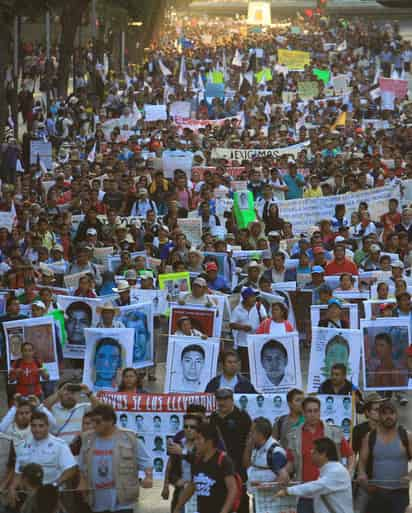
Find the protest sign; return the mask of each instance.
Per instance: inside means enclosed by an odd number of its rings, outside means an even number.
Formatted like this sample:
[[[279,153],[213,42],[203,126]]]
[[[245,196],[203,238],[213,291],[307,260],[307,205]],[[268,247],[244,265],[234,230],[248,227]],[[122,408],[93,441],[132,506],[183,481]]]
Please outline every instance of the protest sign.
[[[85,358],[83,373],[83,382],[94,392],[101,390],[113,391],[117,391],[121,381],[121,375],[122,369],[132,366],[134,330],[126,328],[85,328],[86,343]]]
[[[380,77],[379,82],[381,93],[392,93],[397,98],[402,99],[406,97],[408,93],[408,81],[406,80],[395,79]]]
[[[299,337],[297,332],[284,334],[254,335],[247,336],[251,381],[258,392],[286,392],[291,388],[301,388],[302,384],[301,373],[299,347]],[[272,365],[275,360],[277,365]]]
[[[204,340],[199,337],[183,336],[169,336],[166,369],[165,392],[175,393],[190,392],[195,393],[204,391],[209,381],[216,375],[218,358],[220,347],[220,343],[219,339],[211,338]]]
[[[348,326],[352,329],[358,329],[359,326],[358,309],[356,304],[348,303],[342,303],[341,308],[341,319],[347,322]],[[311,305],[311,323],[312,327],[317,327],[320,321],[323,321],[327,319],[327,313],[328,305]]]
[[[44,165],[46,169],[50,170],[53,169],[52,144],[51,142],[47,142],[43,140],[30,140],[30,164],[36,164],[38,161]]]
[[[323,85],[327,85],[330,81],[331,76],[331,72],[328,70],[324,70],[315,68],[312,72],[314,76],[315,76],[325,84]]]
[[[160,274],[158,277],[159,286],[160,290],[166,290],[169,301],[177,300],[181,292],[191,292],[190,276],[190,272],[181,272],[179,273],[174,273]]]
[[[248,10],[247,23],[250,25],[254,25],[265,26],[271,24],[271,4],[266,1],[249,0],[248,5]]]
[[[154,361],[154,327],[152,303],[146,303],[138,303],[120,307],[120,313],[118,319],[123,323],[126,328],[133,328],[132,362],[133,368],[143,368],[153,365]]]
[[[224,77],[223,72],[214,70],[215,71],[210,71],[207,75],[207,79],[210,83],[215,84],[223,84],[224,82]]]
[[[409,377],[411,373],[408,364],[408,360],[406,352],[409,346],[410,340],[410,324],[409,317],[397,317],[395,318],[383,318],[372,320],[361,320],[360,326],[363,338],[363,349],[362,354],[363,362],[363,374],[364,390],[403,390],[408,389],[412,381]]]
[[[234,207],[233,211],[235,216],[238,227],[241,229],[248,227],[249,223],[256,220],[256,215],[253,197],[252,191],[245,190],[243,191],[238,191],[234,192]]]
[[[170,112],[170,116],[174,118],[177,117],[186,118],[190,118],[191,112],[191,103],[188,101],[176,101],[172,103],[171,103],[169,111]]]
[[[350,77],[349,75],[341,74],[342,75],[337,75],[332,77],[331,83],[333,88],[336,95],[344,94],[348,89],[350,84]]]
[[[250,149],[232,148],[234,149],[226,148],[214,148],[212,152],[212,158],[217,159],[223,159],[240,161],[245,160],[251,160],[257,157],[271,157],[275,158],[284,155],[290,155],[296,158],[299,152],[309,145],[309,141],[305,141],[305,142],[285,147],[269,149]]]
[[[269,68],[265,68],[260,71],[256,73],[255,74],[256,82],[259,84],[263,81],[267,82],[272,80],[272,74],[270,69]]]
[[[290,70],[294,70],[299,71],[304,70],[305,66],[310,65],[311,58],[310,56],[310,52],[278,49],[278,60],[279,64],[286,66]]]
[[[121,258],[120,254],[116,254],[112,255],[112,254],[107,256],[107,267],[108,271],[118,274],[118,268],[120,267],[121,263]],[[134,261],[137,257],[144,257],[146,261],[146,266],[148,262],[147,259],[147,255],[145,251],[134,251],[136,252],[131,252],[127,255],[130,261]]]
[[[51,317],[54,319],[56,327],[58,331],[58,341],[57,339],[55,344],[60,343],[63,348],[67,340],[67,333],[65,327],[64,311],[57,309],[46,314],[46,315]]]
[[[0,212],[0,228],[5,228],[7,229],[9,233],[11,233],[15,218],[15,216],[12,211],[8,211],[4,212]]]
[[[208,100],[209,101],[214,98],[218,98],[223,100],[225,95],[225,87],[223,83],[214,83],[208,82],[206,85],[205,92],[205,96]]]
[[[322,393],[322,387],[330,383],[331,375],[331,371],[334,364],[339,363],[344,364],[347,370],[347,379],[357,387],[359,382],[361,336],[360,330],[325,328],[313,327],[309,369],[307,393]]]
[[[335,205],[344,203],[346,207],[346,215],[350,216],[352,212],[357,210],[360,202],[365,201],[368,203],[369,211],[372,218],[378,218],[388,210],[388,205],[389,199],[394,198],[400,199],[400,191],[398,186],[389,185],[382,187],[356,192],[349,195],[342,195],[282,201],[278,201],[279,214],[282,218],[293,224],[294,233],[302,233],[308,230],[312,226],[317,224],[320,220],[331,218],[334,216]]]
[[[98,321],[98,315],[95,309],[102,303],[102,299],[96,299],[68,296],[57,296],[58,307],[65,312],[65,327],[67,334],[67,340],[63,352],[65,358],[83,359],[85,352],[85,328],[89,328],[96,325]]]
[[[343,433],[346,440],[350,440],[354,419],[353,421],[354,413],[354,403],[352,395],[330,395],[318,394],[316,397],[321,401],[321,419],[326,423],[339,427]]]
[[[22,354],[21,349],[23,343],[31,343],[34,350],[34,357],[43,364],[43,368],[48,372],[50,380],[55,381],[59,379],[59,370],[56,346],[55,329],[54,319],[50,317],[41,317],[22,320],[11,321],[3,323],[7,360],[7,369],[10,371],[14,363],[22,359]]]
[[[310,100],[316,98],[319,94],[319,86],[317,82],[315,81],[303,81],[299,82],[298,83],[298,93],[299,97],[303,100]]]
[[[174,171],[177,169],[184,171],[187,177],[190,178],[193,161],[193,153],[189,151],[177,150],[165,150],[162,155],[162,160],[164,175],[167,178],[174,178]]]
[[[167,120],[167,110],[166,105],[153,105],[145,104],[144,108],[145,114],[145,122],[163,121]]]
[[[138,304],[143,303],[151,303],[153,312],[153,316],[157,316],[164,315],[168,307],[167,292],[166,290],[152,289],[144,289],[133,287],[131,290],[131,301]]]
[[[202,128],[209,126],[213,127],[226,125],[224,124],[228,122],[235,123],[235,126],[238,126],[240,122],[240,116],[236,116],[213,120],[206,119],[200,120],[176,116],[174,120],[175,125],[177,125],[180,130],[187,128],[193,131],[198,132]]]
[[[217,333],[215,329],[215,320],[217,309],[215,308],[208,308],[204,306],[191,304],[185,305],[171,304],[170,308],[169,331],[169,335],[175,335],[177,336],[188,335],[211,337],[219,337],[221,333]],[[194,333],[186,333],[180,321],[183,318],[189,318],[191,322],[191,328]]]
[[[194,218],[179,218],[177,222],[180,229],[185,234],[187,239],[191,244],[192,247],[196,247],[201,244],[202,240],[202,220],[199,216]]]
[[[384,305],[391,305],[394,310],[396,307],[396,299],[387,299],[383,300],[375,299],[364,301],[364,305],[365,319],[368,320],[372,320],[383,317],[383,311],[381,307]]]
[[[297,93],[296,92],[288,91],[283,91],[282,94],[282,102],[285,104],[289,104],[296,99],[297,95]]]
[[[68,274],[64,276],[64,284],[67,289],[71,289],[73,292],[77,289],[79,285],[79,281],[82,276],[88,275],[88,271],[84,271],[80,272],[71,274]]]

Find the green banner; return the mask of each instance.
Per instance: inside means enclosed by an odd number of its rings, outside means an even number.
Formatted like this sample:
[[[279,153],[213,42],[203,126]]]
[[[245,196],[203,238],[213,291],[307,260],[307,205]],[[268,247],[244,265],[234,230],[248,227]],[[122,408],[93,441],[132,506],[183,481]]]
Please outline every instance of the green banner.
[[[271,81],[272,79],[272,74],[270,69],[268,68],[264,68],[264,69],[260,71],[255,74],[256,80],[256,81],[258,84],[262,82],[263,78],[266,81]]]
[[[331,73],[329,70],[313,69],[313,75],[314,75],[326,85],[327,84],[330,82],[331,74]]]

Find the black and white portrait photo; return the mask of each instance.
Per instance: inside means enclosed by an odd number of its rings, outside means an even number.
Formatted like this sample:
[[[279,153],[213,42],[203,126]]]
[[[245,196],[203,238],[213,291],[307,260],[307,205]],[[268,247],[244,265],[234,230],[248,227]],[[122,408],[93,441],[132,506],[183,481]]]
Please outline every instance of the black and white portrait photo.
[[[209,380],[216,375],[217,365],[217,360],[219,352],[219,344],[218,339],[208,338],[207,341],[199,337],[179,336],[170,336],[169,339],[167,359],[165,388],[165,392],[203,392]]]
[[[299,354],[299,341],[297,333],[291,333],[280,336],[264,335],[253,335],[247,337],[250,364],[251,380],[256,389],[262,393],[279,392],[283,392],[293,387],[301,388],[301,372]]]

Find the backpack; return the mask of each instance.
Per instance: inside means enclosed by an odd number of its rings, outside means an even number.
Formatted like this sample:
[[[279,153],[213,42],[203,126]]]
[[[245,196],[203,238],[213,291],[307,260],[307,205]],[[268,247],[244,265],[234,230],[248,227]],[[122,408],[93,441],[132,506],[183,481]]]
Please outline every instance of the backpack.
[[[237,512],[240,506],[242,497],[243,495],[243,483],[239,473],[235,473],[234,476],[235,478],[237,491],[235,499],[231,508],[231,511],[236,512]],[[217,463],[219,467],[222,465],[223,459],[226,455],[226,453],[222,451],[220,451],[219,450]]]
[[[372,479],[373,469],[373,450],[376,443],[377,433],[376,428],[375,430],[370,431],[369,435],[368,444],[369,453],[367,462],[366,467],[366,472],[369,478]],[[402,444],[406,451],[408,461],[412,460],[412,456],[409,450],[409,446],[408,433],[404,426],[400,425],[398,427],[398,434]]]

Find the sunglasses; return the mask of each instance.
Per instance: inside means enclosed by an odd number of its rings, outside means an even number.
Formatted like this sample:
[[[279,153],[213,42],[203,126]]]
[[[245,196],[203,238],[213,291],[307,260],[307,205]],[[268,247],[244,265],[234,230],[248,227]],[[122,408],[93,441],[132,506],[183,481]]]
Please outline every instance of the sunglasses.
[[[184,429],[196,429],[197,425],[185,424],[184,425]]]

